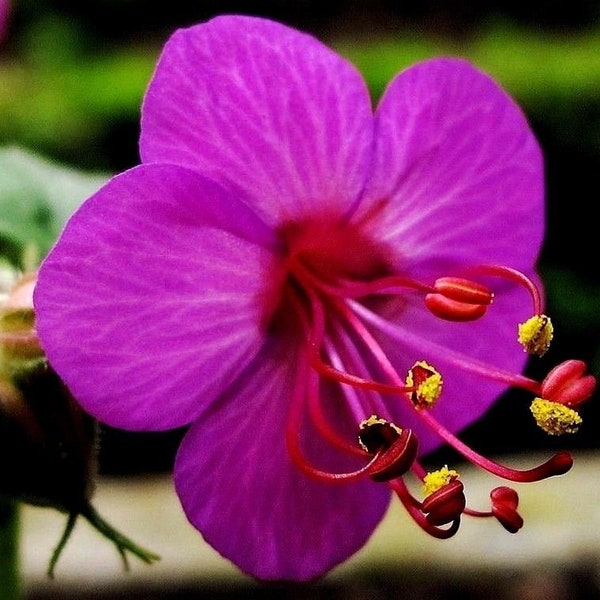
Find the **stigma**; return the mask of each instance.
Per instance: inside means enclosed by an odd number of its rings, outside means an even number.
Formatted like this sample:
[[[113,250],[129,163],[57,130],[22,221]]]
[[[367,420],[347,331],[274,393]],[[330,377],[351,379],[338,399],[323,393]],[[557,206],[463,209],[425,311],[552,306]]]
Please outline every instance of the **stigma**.
[[[479,468],[510,483],[534,482],[566,473],[574,463],[568,452],[559,452],[530,469],[518,469],[494,461],[465,444],[443,420],[444,412],[436,408],[442,404],[448,377],[435,366],[438,361],[451,368],[451,378],[461,374],[476,383],[472,388],[463,383],[467,411],[469,394],[477,394],[477,379],[521,390],[530,400],[530,409],[522,411],[548,435],[574,434],[582,424],[581,407],[595,393],[596,381],[582,360],[567,360],[551,369],[542,381],[511,372],[451,347],[443,348],[427,341],[414,345],[415,355],[406,359],[409,366],[400,372],[397,353],[388,356],[389,341],[403,341],[402,319],[417,303],[436,326],[464,327],[466,323],[486,319],[505,290],[521,290],[531,301],[531,312],[514,325],[514,348],[539,358],[548,353],[554,334],[554,326],[544,310],[541,292],[531,278],[512,267],[488,264],[472,265],[428,281],[416,279],[398,271],[385,259],[387,250],[374,242],[359,228],[351,225],[330,226],[328,220],[294,224],[282,229],[283,250],[278,289],[270,319],[273,335],[292,335],[299,350],[295,380],[285,434],[290,461],[305,475],[322,483],[346,484],[369,477],[375,485],[387,485],[420,528],[441,540],[455,535],[463,517],[493,518],[512,534],[523,527],[516,490],[505,484],[490,491],[488,507],[478,508],[467,506],[464,481],[458,471],[446,465],[429,471],[421,461],[419,433],[427,429]],[[353,457],[357,467],[353,471],[333,472],[309,458],[303,444],[308,419],[311,435],[317,435],[337,452]],[[411,478],[421,482],[421,493],[415,495]]]

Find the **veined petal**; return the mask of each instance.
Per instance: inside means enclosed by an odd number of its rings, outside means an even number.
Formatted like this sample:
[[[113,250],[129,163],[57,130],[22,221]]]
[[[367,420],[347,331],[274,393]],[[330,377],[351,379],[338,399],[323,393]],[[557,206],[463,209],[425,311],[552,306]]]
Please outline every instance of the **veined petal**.
[[[377,227],[382,237],[395,247],[402,268],[418,265],[430,271],[438,271],[448,265],[494,262],[529,271],[539,252],[544,228],[543,185],[543,168],[541,152],[521,110],[493,80],[461,59],[435,59],[418,64],[399,74],[386,91],[376,111],[376,157],[373,175],[368,187],[369,204],[380,202],[382,207]]]
[[[274,254],[259,243],[269,239],[266,227],[222,188],[189,170],[171,165],[143,165],[115,177],[86,202],[69,221],[58,242],[41,267],[34,297],[37,329],[49,361],[85,409],[105,423],[127,429],[168,429],[188,423],[245,367],[261,347],[262,302]]]
[[[399,74],[389,86],[376,111],[376,146],[374,168],[362,206],[374,215],[372,226],[391,248],[390,259],[401,273],[425,279],[459,273],[462,266],[485,263],[507,264],[531,275],[540,249],[544,227],[542,154],[521,110],[493,80],[463,60],[444,58],[422,62]],[[399,313],[388,312],[387,317],[396,323],[397,336],[388,342],[382,337],[382,344],[401,374],[417,359],[430,360],[443,375],[445,391],[433,411],[449,430],[456,432],[478,419],[506,387],[480,377],[466,378],[463,368],[447,360],[451,352],[439,351],[446,348],[510,372],[521,372],[527,358],[516,346],[516,325],[531,313],[531,300],[522,289],[509,290],[502,283],[493,305],[483,319],[469,323],[450,323],[437,319],[419,303],[406,302]],[[441,442],[409,415],[400,415],[398,420],[417,429],[421,451],[426,453]]]
[[[140,150],[143,162],[167,162],[189,166],[217,181],[240,188],[249,203],[271,225],[300,218],[318,207],[333,214],[346,211],[362,190],[372,155],[373,116],[367,89],[360,75],[353,66],[312,37],[274,22],[252,17],[222,16],[200,25],[177,31],[165,46],[143,104]]]
[[[245,374],[193,424],[182,442],[175,463],[175,486],[188,519],[200,531],[207,542],[247,573],[265,580],[310,580],[326,572],[362,547],[384,514],[390,499],[390,488],[367,479],[352,483],[329,484],[313,481],[291,464],[284,440],[285,424],[293,391],[295,355],[292,349],[272,347],[265,348]],[[357,466],[340,452],[316,443],[315,435],[302,440],[308,446],[307,453],[323,464],[343,470]]]

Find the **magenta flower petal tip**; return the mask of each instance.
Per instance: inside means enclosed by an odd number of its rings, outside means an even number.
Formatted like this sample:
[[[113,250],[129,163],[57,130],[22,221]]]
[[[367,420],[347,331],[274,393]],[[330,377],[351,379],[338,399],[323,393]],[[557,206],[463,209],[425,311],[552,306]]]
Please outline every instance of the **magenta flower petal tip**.
[[[582,361],[569,361],[540,382],[521,374],[529,351],[548,348],[552,331],[535,267],[544,232],[543,171],[540,148],[520,108],[494,80],[464,60],[449,58],[426,60],[397,75],[373,112],[365,83],[353,66],[311,36],[262,18],[224,16],[174,33],[165,45],[142,105],[141,165],[112,179],[76,212],[41,267],[34,295],[37,331],[49,362],[86,410],[104,422],[121,428],[157,430],[190,425],[175,462],[175,485],[187,517],[213,547],[247,573],[262,580],[314,580],[346,559],[366,542],[395,495],[421,529],[442,540],[456,534],[463,516],[496,517],[505,528],[517,531],[516,502],[504,509],[492,493],[490,508],[469,507],[458,471],[447,466],[428,473],[420,457],[445,442],[475,464],[511,482],[529,482],[564,473],[571,464],[563,454],[525,471],[494,462],[463,443],[457,436],[509,388],[518,388],[545,402],[534,411],[540,426],[555,433],[573,431],[574,416],[596,388]],[[408,479],[424,482],[419,496]]]

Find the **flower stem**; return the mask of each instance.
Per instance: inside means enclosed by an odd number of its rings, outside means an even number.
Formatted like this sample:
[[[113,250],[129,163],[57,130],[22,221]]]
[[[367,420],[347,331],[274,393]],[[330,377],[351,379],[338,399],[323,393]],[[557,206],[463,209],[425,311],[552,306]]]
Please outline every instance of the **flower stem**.
[[[84,518],[103,536],[114,544],[122,560],[125,570],[129,570],[128,552],[135,556],[140,560],[148,564],[150,564],[160,559],[160,556],[140,546],[124,535],[119,532],[102,517],[94,508],[91,504],[87,504],[82,507],[81,512],[76,511],[68,514],[67,524],[59,542],[53,553],[48,566],[47,573],[50,578],[54,577],[55,568],[62,553],[74,529],[77,520],[80,516]],[[0,595],[0,600],[4,599]]]
[[[78,516],[77,512],[69,514],[67,524],[59,542],[53,552],[48,566],[47,573],[50,578],[54,578],[54,571],[59,558],[66,545],[66,544],[72,533]]]
[[[94,528],[112,542],[116,547],[122,559],[125,570],[129,570],[127,551],[143,562],[150,564],[160,560],[160,556],[140,546],[124,535],[119,532],[103,518],[100,515],[91,505],[87,505],[81,514]]]
[[[18,504],[14,501],[0,498],[0,600],[17,600],[22,598],[22,594],[19,567],[19,543],[18,545],[19,525]]]

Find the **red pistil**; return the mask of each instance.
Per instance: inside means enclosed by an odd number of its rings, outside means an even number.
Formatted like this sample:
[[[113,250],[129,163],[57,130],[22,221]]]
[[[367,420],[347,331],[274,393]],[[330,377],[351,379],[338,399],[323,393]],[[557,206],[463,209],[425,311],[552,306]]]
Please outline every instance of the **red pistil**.
[[[531,297],[533,306],[533,314],[540,314],[544,313],[543,304],[540,291],[533,281],[523,273],[515,269],[509,267],[498,265],[478,265],[469,269],[469,272],[502,278],[519,285],[525,288],[529,293]]]

